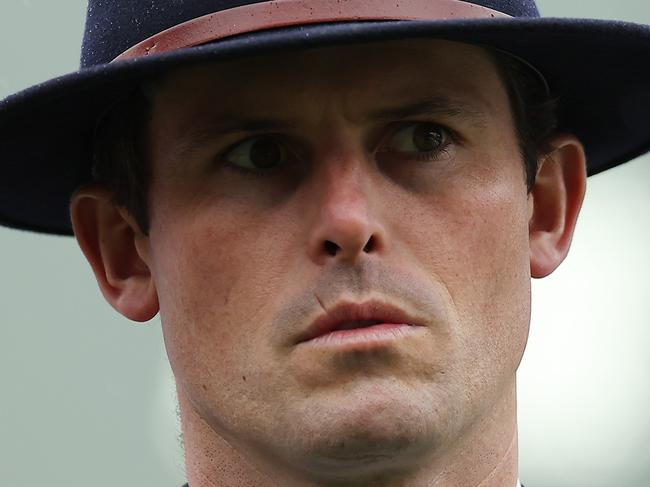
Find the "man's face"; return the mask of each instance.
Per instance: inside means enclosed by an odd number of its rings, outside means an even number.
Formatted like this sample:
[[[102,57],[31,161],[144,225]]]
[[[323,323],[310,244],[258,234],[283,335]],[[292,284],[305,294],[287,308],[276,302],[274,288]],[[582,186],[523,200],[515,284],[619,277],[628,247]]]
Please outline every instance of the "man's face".
[[[181,71],[165,79],[156,93],[149,135],[152,172],[150,199],[151,232],[147,242],[147,257],[157,291],[166,346],[180,392],[209,426],[226,439],[262,454],[325,470],[327,459],[386,456],[397,450],[417,455],[433,445],[449,445],[514,390],[514,376],[526,343],[530,309],[529,200],[506,91],[488,54],[480,48],[442,41],[413,41],[290,53]],[[298,342],[310,323],[342,303],[368,303],[388,303],[412,316],[418,331],[370,346]]]

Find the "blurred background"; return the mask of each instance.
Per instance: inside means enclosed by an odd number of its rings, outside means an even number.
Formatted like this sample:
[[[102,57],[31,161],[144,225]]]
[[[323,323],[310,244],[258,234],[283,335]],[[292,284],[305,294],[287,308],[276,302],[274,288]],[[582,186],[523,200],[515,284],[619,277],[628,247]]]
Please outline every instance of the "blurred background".
[[[19,487],[142,486],[179,487],[185,480],[174,386],[157,318],[146,324],[129,323],[104,302],[89,267],[73,239],[32,234],[0,228],[0,485]],[[520,477],[527,487],[605,487],[650,486],[650,330],[650,160],[647,156],[589,179],[586,198],[569,257],[553,275],[533,282],[533,306],[530,338],[518,375],[520,446]],[[0,6],[0,99],[35,83],[77,69],[85,13],[85,0],[2,0]],[[608,18],[650,23],[650,4],[645,0],[591,0],[587,2],[537,0],[543,16]]]

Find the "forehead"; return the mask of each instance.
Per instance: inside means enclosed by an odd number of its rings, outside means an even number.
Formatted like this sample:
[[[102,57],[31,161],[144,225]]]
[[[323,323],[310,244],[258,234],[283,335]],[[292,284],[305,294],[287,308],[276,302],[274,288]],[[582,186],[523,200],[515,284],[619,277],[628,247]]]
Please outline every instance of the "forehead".
[[[434,96],[483,112],[488,116],[498,116],[500,106],[508,101],[492,57],[488,50],[477,46],[441,40],[418,39],[275,53],[257,57],[184,69],[169,74],[158,85],[155,110],[174,110],[179,127],[200,122],[200,113],[274,115],[283,115],[304,118],[320,118],[331,107],[350,120],[360,119],[379,104],[407,104],[415,98]]]

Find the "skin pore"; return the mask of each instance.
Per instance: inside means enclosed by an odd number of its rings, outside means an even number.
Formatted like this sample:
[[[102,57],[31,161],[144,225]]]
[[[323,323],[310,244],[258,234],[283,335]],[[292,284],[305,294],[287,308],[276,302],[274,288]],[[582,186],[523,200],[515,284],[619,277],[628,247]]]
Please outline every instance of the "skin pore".
[[[557,135],[550,143],[556,149],[542,160],[533,192],[527,195],[521,157],[505,90],[489,55],[479,47],[437,40],[415,40],[294,52],[180,70],[163,79],[155,93],[147,153],[153,174],[149,193],[150,233],[144,236],[126,210],[114,207],[106,190],[94,184],[76,192],[71,207],[75,234],[94,271],[105,298],[127,318],[144,322],[160,311],[166,349],[176,379],[186,451],[187,476],[191,487],[224,486],[514,486],[517,478],[516,371],[525,348],[530,318],[530,278],[548,276],[567,255],[585,189],[586,174],[583,148],[573,135]],[[296,342],[311,321],[341,303],[361,303],[371,300],[392,304],[415,318],[420,330],[379,350],[339,351]]]

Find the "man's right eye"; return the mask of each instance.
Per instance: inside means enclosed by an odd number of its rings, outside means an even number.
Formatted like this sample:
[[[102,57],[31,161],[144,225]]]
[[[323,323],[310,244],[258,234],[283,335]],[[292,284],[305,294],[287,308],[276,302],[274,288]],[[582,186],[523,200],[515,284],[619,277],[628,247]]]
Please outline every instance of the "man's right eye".
[[[284,144],[275,137],[267,136],[259,136],[250,138],[231,147],[222,157],[226,164],[237,169],[247,172],[265,172],[270,171],[287,162],[288,152]]]

